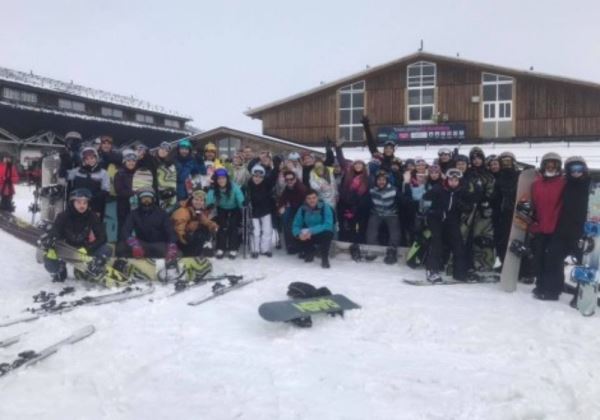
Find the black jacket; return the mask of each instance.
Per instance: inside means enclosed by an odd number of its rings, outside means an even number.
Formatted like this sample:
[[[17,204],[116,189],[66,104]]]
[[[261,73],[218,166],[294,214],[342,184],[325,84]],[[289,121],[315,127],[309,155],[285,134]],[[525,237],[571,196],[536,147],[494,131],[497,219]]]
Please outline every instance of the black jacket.
[[[148,208],[141,206],[129,213],[122,229],[122,238],[130,238],[134,232],[136,237],[140,240],[146,242],[177,243],[177,237],[171,220],[167,212],[154,205]]]
[[[467,191],[460,185],[455,189],[451,189],[438,183],[423,195],[423,199],[432,202],[427,214],[430,217],[434,217],[439,218],[443,221],[448,221],[460,223],[460,215],[467,212],[472,209],[472,205],[469,199]]]
[[[252,180],[249,180],[246,186],[247,201],[251,204],[252,218],[261,218],[273,212],[275,208],[274,187],[277,181],[279,173],[279,165],[277,164],[265,177],[261,183],[257,185]]]
[[[105,152],[100,149],[98,152],[99,156],[99,165],[104,169],[108,169],[109,164],[114,164],[118,169],[122,163],[122,154],[113,150],[109,152]]]
[[[496,202],[499,210],[502,212],[508,212],[512,213],[514,209],[516,198],[518,180],[520,172],[515,169],[511,169],[504,168],[500,172],[496,180],[492,201]]]
[[[590,184],[591,180],[587,174],[579,178],[574,178],[570,176],[566,177],[567,182],[563,192],[563,206],[557,224],[555,232],[556,235],[566,241],[575,241],[583,237],[584,227],[587,217]]]
[[[85,247],[88,253],[92,253],[98,248],[107,242],[106,232],[103,224],[99,218],[89,207],[85,213],[80,213],[74,208],[72,203],[69,203],[68,207],[63,213],[59,214],[52,227],[49,236],[58,240],[64,240],[67,244],[77,248]],[[90,238],[94,238],[94,241],[90,242]]]

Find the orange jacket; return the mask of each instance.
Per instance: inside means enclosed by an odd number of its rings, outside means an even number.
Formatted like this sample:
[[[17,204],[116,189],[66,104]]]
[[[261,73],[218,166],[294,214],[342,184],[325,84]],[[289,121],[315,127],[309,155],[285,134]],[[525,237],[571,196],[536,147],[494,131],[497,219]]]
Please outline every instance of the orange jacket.
[[[209,231],[214,232],[218,229],[218,225],[209,219],[203,211],[197,214],[191,205],[187,203],[185,205],[179,208],[173,213],[171,217],[173,221],[174,227],[179,240],[183,244],[187,244],[185,237],[187,233],[194,232],[202,226],[206,227]]]

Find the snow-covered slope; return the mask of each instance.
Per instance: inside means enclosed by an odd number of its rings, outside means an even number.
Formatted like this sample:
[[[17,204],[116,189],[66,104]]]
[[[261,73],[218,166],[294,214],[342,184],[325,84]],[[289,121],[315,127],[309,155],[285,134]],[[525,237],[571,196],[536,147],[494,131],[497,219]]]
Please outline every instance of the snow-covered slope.
[[[33,323],[0,329],[0,339],[29,330],[22,343],[0,350],[0,362],[12,359],[20,351],[45,345],[90,322],[99,330],[86,340],[64,350],[36,366],[0,379],[0,419],[407,419],[600,419],[600,364],[598,360],[600,317],[584,318],[568,306],[566,296],[559,302],[543,303],[530,298],[530,287],[521,286],[513,295],[502,292],[497,285],[413,287],[401,283],[401,277],[421,277],[422,273],[399,265],[391,267],[377,262],[357,264],[344,257],[332,260],[331,271],[277,253],[271,260],[214,261],[215,272],[233,272],[248,275],[265,274],[267,279],[197,307],[189,307],[186,302],[205,293],[201,287],[170,299],[137,300],[100,307],[85,307],[64,315],[48,317]],[[288,282],[299,280],[325,286],[360,303],[364,309],[348,312],[344,318],[315,317],[313,329],[302,330],[286,324],[266,323],[256,313],[261,302],[284,299]],[[35,263],[33,248],[1,232],[0,318],[17,313],[31,303],[31,296],[41,289],[58,290],[60,286],[49,283],[43,268]],[[19,187],[19,213],[24,215],[23,205],[28,204],[27,187]]]

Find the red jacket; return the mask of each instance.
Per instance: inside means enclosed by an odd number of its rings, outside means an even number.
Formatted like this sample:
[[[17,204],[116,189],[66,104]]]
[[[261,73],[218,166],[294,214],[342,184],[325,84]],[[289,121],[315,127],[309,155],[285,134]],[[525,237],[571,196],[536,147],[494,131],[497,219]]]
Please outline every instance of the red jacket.
[[[530,226],[530,232],[534,233],[551,234],[555,231],[558,219],[560,215],[563,203],[562,197],[566,182],[564,176],[558,176],[547,179],[539,174],[532,185],[531,194],[531,199],[535,212],[536,222]]]
[[[17,172],[16,167],[12,162],[8,164],[4,162],[0,162],[0,194],[3,196],[12,196],[15,192],[14,185],[19,182],[19,177]]]

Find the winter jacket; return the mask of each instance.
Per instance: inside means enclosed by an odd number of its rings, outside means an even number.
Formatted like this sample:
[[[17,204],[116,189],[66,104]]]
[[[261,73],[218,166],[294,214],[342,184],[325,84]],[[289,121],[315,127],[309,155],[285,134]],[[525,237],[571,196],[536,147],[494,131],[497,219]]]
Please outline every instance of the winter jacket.
[[[247,197],[252,211],[251,218],[261,218],[272,213],[275,208],[274,192],[273,191],[278,175],[278,171],[271,171],[263,180],[259,185],[250,180],[247,185],[246,190]]]
[[[122,163],[122,154],[118,152],[112,150],[108,152],[104,152],[101,148],[98,152],[99,158],[99,164],[102,168],[106,170],[110,164],[114,164],[116,167],[120,167]]]
[[[231,188],[228,195],[224,190],[220,189],[221,195],[219,198],[216,197],[215,190],[217,186],[214,187],[209,190],[206,199],[206,206],[214,205],[218,208],[226,210],[241,209],[244,205],[244,196],[240,188],[237,184],[231,183]]]
[[[176,243],[177,239],[172,222],[167,212],[155,205],[149,207],[141,206],[130,212],[122,228],[122,238],[129,238],[133,236],[142,241],[149,242]]]
[[[206,175],[206,168],[203,162],[195,159],[192,155],[186,156],[188,157],[177,156],[175,160],[175,165],[177,173],[177,196],[179,200],[184,200],[188,197],[186,186],[186,181],[188,178],[199,174]]]
[[[566,182],[564,176],[546,177],[538,175],[532,185],[531,192],[531,199],[535,213],[535,222],[528,227],[531,233],[551,234],[555,231],[557,222],[561,212],[563,203],[562,196]]]
[[[279,198],[278,202],[277,207],[288,207],[295,211],[303,204],[306,194],[306,188],[300,180],[296,180],[296,181],[292,188],[286,187]]]
[[[371,189],[369,194],[371,207],[371,213],[382,217],[389,216],[393,216],[398,214],[398,209],[400,194],[398,189],[388,183],[384,188],[375,187]]]
[[[16,166],[12,163],[0,162],[0,195],[5,196],[13,196],[15,193],[14,185],[19,182],[19,178]]]
[[[86,188],[91,192],[92,196],[90,204],[93,210],[103,213],[106,199],[110,191],[110,180],[107,171],[97,164],[93,167],[83,166],[73,169],[68,172],[68,179],[70,182],[71,191],[80,188]]]
[[[562,207],[556,228],[555,234],[564,240],[573,242],[583,237],[584,231],[584,225],[587,219],[587,214],[589,197],[589,193],[591,178],[586,174],[579,178],[575,178],[567,176],[562,198]]]
[[[84,247],[90,255],[97,249],[106,243],[106,231],[103,224],[99,218],[89,207],[85,213],[79,213],[70,203],[65,211],[58,215],[48,235],[57,240],[63,240],[69,245],[78,248]]]
[[[432,202],[426,214],[430,217],[434,217],[438,218],[442,221],[450,221],[459,223],[461,215],[470,211],[472,207],[468,199],[468,195],[463,186],[459,185],[456,189],[451,189],[446,185],[437,184],[423,195],[423,199]]]
[[[321,176],[316,173],[314,169],[310,172],[309,183],[310,187],[316,191],[320,199],[335,209],[337,204],[338,194],[337,186],[333,172],[333,168],[329,167],[324,167],[324,170],[328,172]]]
[[[292,224],[292,232],[294,236],[299,236],[303,228],[304,229],[309,229],[312,235],[315,235],[327,231],[333,232],[334,228],[334,215],[332,207],[319,200],[315,208],[310,208],[307,204],[303,204],[297,211]]]
[[[173,222],[174,228],[180,243],[187,244],[186,234],[196,232],[199,228],[204,227],[212,232],[216,232],[218,226],[215,222],[211,221],[204,211],[201,210],[197,212],[188,201],[186,204],[175,211],[171,217]]]
[[[515,205],[518,180],[520,172],[513,168],[503,168],[499,173],[494,187],[494,191],[492,199],[496,204],[499,211],[503,213],[510,212],[512,215]]]

